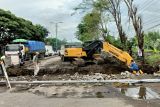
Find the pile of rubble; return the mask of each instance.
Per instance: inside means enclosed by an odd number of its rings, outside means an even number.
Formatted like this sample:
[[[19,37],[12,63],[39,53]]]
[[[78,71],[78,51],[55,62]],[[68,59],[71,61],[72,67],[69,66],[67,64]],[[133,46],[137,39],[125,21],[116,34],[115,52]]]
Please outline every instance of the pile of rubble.
[[[112,74],[108,74],[96,73],[92,74],[88,75],[90,74],[86,75],[82,75],[77,72],[72,76],[70,76],[70,79],[73,80],[108,80],[119,79],[123,79],[130,78],[132,75],[130,72],[126,71],[124,73],[123,71],[120,75],[116,74],[118,75]]]
[[[153,77],[158,75],[159,74],[150,75],[146,74],[140,75],[135,75],[129,72],[130,71],[124,71],[126,72],[122,72],[119,74],[110,74],[96,73],[84,74],[86,75],[82,74],[81,74],[77,72],[74,74],[65,74],[51,75],[49,74],[41,76],[35,76],[37,77],[31,76],[25,76],[9,77],[10,82],[11,81],[43,81],[58,80],[85,80],[91,81],[104,80],[108,80],[123,79],[144,79],[142,78],[152,79]],[[4,78],[0,78],[2,80],[0,81],[4,80]]]

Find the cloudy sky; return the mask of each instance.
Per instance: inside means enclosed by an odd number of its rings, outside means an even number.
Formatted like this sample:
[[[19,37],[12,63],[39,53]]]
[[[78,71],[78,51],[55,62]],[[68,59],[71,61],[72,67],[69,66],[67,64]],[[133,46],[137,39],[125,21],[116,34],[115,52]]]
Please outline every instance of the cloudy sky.
[[[78,13],[72,16],[70,15],[74,12],[73,8],[78,5],[81,1],[82,0],[0,0],[0,8],[7,10],[9,10],[16,15],[20,17],[22,17],[31,21],[35,24],[41,24],[46,27],[50,31],[52,35],[55,35],[55,24],[53,23],[59,22],[63,22],[58,25],[58,38],[62,39],[64,38],[68,40],[69,41],[76,41],[75,35],[76,27],[80,22],[83,15]],[[160,4],[160,0],[135,0],[135,2],[139,9],[139,14],[143,17],[144,21],[144,26],[145,24],[144,30],[147,31],[152,27],[155,25],[160,23],[160,12],[159,14],[160,8],[159,9]],[[125,24],[128,22],[127,16],[126,12],[127,13],[125,8],[122,8],[123,18],[123,23],[126,31],[129,35],[133,35],[133,31],[131,29],[130,25]],[[114,30],[113,30],[115,26],[114,25],[110,25],[110,29],[111,33],[116,35],[116,31]]]
[[[78,13],[72,16],[70,15],[74,12],[73,8],[78,5],[81,1],[82,0],[0,0],[0,8],[7,10],[9,10],[16,15],[20,17],[22,17],[31,21],[35,24],[41,24],[46,27],[50,31],[52,35],[55,35],[55,23],[59,22],[63,22],[64,23],[59,23],[58,28],[58,38],[62,39],[64,38],[68,40],[69,41],[74,41],[76,40],[74,34],[76,30],[76,27],[80,21],[82,15]]]

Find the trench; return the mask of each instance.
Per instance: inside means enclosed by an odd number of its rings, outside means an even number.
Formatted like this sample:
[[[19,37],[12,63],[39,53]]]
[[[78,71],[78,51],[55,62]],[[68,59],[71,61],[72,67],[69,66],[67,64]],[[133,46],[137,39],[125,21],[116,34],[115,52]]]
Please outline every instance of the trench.
[[[120,73],[125,71],[129,71],[129,68],[121,64],[109,63],[107,63],[105,64],[98,65],[94,64],[88,65],[83,67],[79,67],[72,64],[65,65],[61,64],[57,65],[53,64],[54,65],[50,64],[50,65],[45,67],[41,67],[39,72],[38,75],[38,76],[49,75],[55,75],[66,74],[70,74],[72,75],[76,73],[77,71],[80,74],[86,74],[84,75],[89,74],[97,73],[110,74],[120,74]],[[18,67],[20,66],[14,66],[16,67],[11,67],[7,68],[8,75],[11,76],[25,76],[30,75],[31,77],[34,73],[34,69],[33,68],[29,69],[24,66]],[[144,65],[142,66],[141,67],[142,71],[148,74],[152,74],[156,71],[158,71],[159,70],[155,67],[153,67],[148,65]]]

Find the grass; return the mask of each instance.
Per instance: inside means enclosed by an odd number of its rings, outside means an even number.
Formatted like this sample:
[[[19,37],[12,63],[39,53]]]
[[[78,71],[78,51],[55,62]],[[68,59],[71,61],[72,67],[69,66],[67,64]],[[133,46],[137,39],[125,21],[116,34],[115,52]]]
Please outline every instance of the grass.
[[[149,56],[146,56],[146,59],[147,63],[148,63],[153,66],[156,65],[160,64],[160,54],[159,53],[155,53]]]
[[[156,51],[149,49],[144,49],[145,59],[148,64],[152,66],[154,66],[160,64],[160,50],[156,50]],[[136,47],[135,47],[131,50],[133,50],[133,53],[136,60],[137,55],[137,51],[138,51]]]

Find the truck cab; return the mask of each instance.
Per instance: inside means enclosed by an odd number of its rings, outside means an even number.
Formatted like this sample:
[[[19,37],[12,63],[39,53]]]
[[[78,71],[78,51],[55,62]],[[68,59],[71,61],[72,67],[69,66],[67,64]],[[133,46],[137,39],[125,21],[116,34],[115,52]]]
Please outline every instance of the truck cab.
[[[15,55],[19,54],[19,50],[20,52],[21,50],[22,56],[25,55],[25,50],[26,50],[24,45],[22,44],[10,44],[6,45],[5,51],[5,55],[8,56]]]
[[[21,58],[24,59],[25,54],[25,50],[26,50],[24,45],[22,44],[8,44],[7,46],[6,44],[5,51],[6,60],[8,60],[8,66],[12,65],[16,65],[20,64],[20,60],[21,62],[20,57],[20,55],[19,57],[21,51]]]

